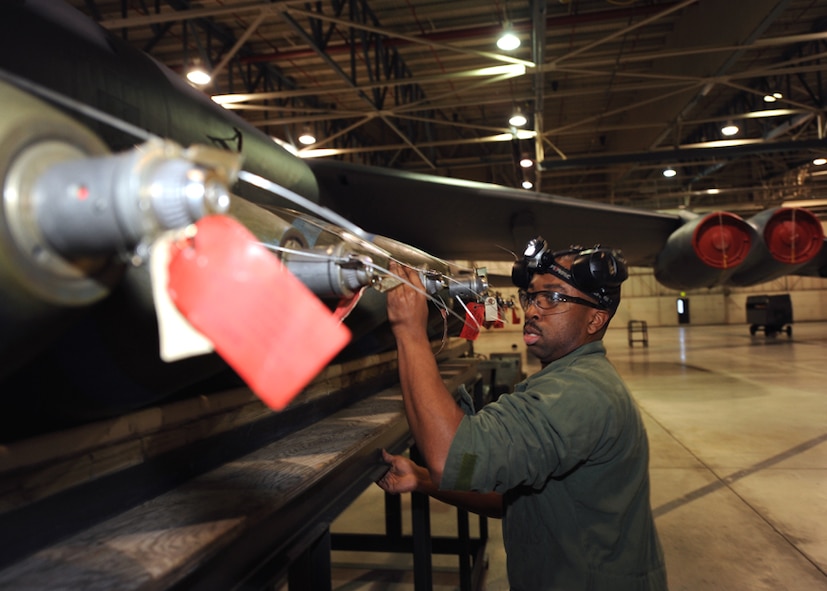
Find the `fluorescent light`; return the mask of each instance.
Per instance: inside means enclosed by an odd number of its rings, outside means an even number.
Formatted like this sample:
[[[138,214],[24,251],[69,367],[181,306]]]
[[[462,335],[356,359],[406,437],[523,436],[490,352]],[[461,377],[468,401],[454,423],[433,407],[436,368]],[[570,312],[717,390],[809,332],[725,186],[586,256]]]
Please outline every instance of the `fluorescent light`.
[[[781,205],[783,207],[795,208],[822,207],[827,206],[827,199],[805,199],[803,200],[794,200],[782,202]]]
[[[827,158],[819,157],[820,158],[815,158],[812,162],[813,165],[820,166],[827,164]]]
[[[533,165],[533,160],[527,157],[521,159],[519,163],[522,168],[531,168]]]
[[[800,113],[800,110],[790,109],[767,109],[765,110],[753,111],[740,115],[741,117],[746,119],[763,118],[775,117],[793,115]]]
[[[218,104],[222,105],[233,104],[241,103],[250,100],[250,95],[238,94],[226,94],[222,95],[214,95],[210,98]]]
[[[536,132],[532,130],[517,130],[516,134],[510,133],[498,134],[482,138],[478,138],[478,141],[512,141],[516,135],[516,139],[534,139],[536,136]]]
[[[526,66],[523,64],[503,64],[501,65],[493,66],[472,70],[467,72],[467,75],[476,76],[512,75],[517,76],[524,75],[526,71]]]
[[[333,148],[325,148],[327,149],[322,149],[300,150],[297,155],[303,159],[317,158],[333,156],[343,153],[341,150]]]
[[[677,175],[677,171],[670,167],[665,169],[662,172],[663,176],[669,178],[675,177]]]
[[[525,180],[522,183],[522,187],[527,190],[533,188],[533,184],[531,181]]]

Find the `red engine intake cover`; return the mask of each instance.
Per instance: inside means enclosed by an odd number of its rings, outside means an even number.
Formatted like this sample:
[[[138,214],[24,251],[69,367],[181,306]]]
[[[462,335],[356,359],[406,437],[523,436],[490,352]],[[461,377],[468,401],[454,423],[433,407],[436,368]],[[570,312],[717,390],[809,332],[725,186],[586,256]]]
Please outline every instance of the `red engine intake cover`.
[[[692,243],[696,254],[701,261],[712,268],[721,269],[730,269],[738,265],[746,259],[750,249],[752,232],[748,224],[739,216],[725,212],[715,212],[706,216],[696,227],[693,234]]]
[[[802,264],[807,262],[817,255],[823,243],[824,237],[823,229],[817,217],[806,209],[794,208],[779,208],[773,214],[766,224],[763,232],[765,243],[772,257],[780,262],[788,264]]]

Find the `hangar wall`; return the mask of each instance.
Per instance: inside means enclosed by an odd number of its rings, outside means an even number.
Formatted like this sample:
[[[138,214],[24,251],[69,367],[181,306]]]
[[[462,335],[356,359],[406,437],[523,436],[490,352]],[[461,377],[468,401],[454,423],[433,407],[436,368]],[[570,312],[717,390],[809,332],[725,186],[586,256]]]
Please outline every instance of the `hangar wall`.
[[[749,287],[717,287],[710,289],[697,289],[686,292],[689,301],[690,325],[746,324],[746,300],[749,295],[789,293],[792,301],[794,322],[827,320],[827,279],[811,277],[787,276],[773,281]],[[612,328],[626,328],[626,324],[630,319],[646,321],[650,327],[678,325],[676,302],[681,292],[663,286],[657,282],[652,269],[644,267],[632,267],[628,281],[624,283],[622,303],[612,324]],[[511,264],[489,263],[486,267],[490,274],[510,276]],[[516,289],[497,288],[506,300],[512,297],[517,300]],[[506,323],[505,330],[520,330],[520,325]]]
[[[699,325],[726,324],[746,324],[746,300],[749,295],[789,293],[792,301],[794,322],[827,320],[827,279],[810,277],[786,276],[773,281],[749,287],[717,287],[710,289],[699,289],[687,291],[686,296],[689,300],[690,324]],[[651,326],[669,326],[678,324],[676,305],[677,298],[681,295],[679,291],[664,287],[656,281],[652,270],[647,268],[632,268],[628,282],[624,283],[622,304],[614,321],[615,326],[624,326],[629,319],[644,320]]]

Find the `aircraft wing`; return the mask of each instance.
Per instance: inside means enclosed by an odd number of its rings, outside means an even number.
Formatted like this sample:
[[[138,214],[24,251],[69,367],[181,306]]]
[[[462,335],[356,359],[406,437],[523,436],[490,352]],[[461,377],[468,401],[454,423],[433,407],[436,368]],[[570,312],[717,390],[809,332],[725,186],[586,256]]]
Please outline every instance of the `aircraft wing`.
[[[401,171],[354,165],[332,160],[308,160],[318,183],[321,201],[369,231],[380,232],[444,258],[478,261],[512,260],[530,238],[541,235],[556,247],[563,248],[571,244],[590,246],[598,243],[621,249],[631,265],[654,266],[657,280],[670,287],[685,289],[723,285],[750,285],[788,274],[827,276],[827,249],[821,224],[809,211],[785,207],[768,210],[746,221],[731,213],[717,212],[705,215],[670,215],[509,188],[495,185]]]
[[[440,258],[479,261],[514,260],[514,253],[522,253],[528,240],[541,234],[555,247],[564,248],[572,244],[591,246],[598,243],[622,249],[630,264],[652,266],[670,235],[684,223],[679,216],[601,204],[558,196],[537,193],[489,184],[319,159],[307,161],[319,183],[321,201],[368,231],[384,234],[422,249]]]

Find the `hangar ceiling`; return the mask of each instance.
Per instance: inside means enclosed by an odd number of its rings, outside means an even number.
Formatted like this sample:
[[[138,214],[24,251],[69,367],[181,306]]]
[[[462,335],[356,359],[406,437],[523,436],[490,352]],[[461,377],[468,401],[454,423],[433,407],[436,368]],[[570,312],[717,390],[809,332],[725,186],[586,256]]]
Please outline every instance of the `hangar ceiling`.
[[[301,154],[515,186],[530,180],[535,191],[650,209],[727,209],[745,214],[790,201],[808,201],[817,213],[827,213],[827,165],[813,165],[814,158],[827,155],[824,109],[827,96],[827,3],[822,0],[324,0],[318,2],[241,0],[71,0],[71,4],[180,74],[197,61],[215,76],[203,90],[272,136],[297,147]],[[501,51],[495,44],[504,27],[511,27],[522,42],[515,51]],[[508,124],[509,115],[518,107],[529,120],[521,130]],[[318,141],[307,148],[297,141],[303,130],[311,130]],[[737,135],[724,138],[719,128],[729,121],[741,128]],[[518,165],[525,156],[536,162],[530,169]],[[669,166],[678,174],[669,179],[661,173]]]

